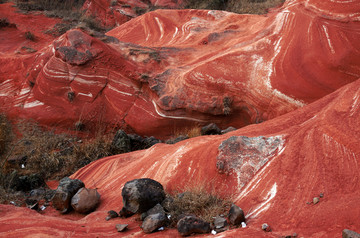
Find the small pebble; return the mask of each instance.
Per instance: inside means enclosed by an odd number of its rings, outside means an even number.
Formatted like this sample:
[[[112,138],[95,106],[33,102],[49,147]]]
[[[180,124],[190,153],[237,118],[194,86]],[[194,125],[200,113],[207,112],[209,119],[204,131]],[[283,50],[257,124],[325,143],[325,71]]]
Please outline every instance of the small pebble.
[[[325,197],[324,196],[323,192],[322,194],[321,192],[319,196],[321,197],[319,198],[321,198]]]
[[[244,222],[241,223],[242,228],[245,228],[246,227],[246,223]]]
[[[212,235],[216,235],[218,233],[214,230],[212,230],[211,233]]]
[[[117,223],[116,228],[118,232],[122,232],[127,228],[128,224],[118,224]]]
[[[317,204],[320,200],[319,201],[319,197],[314,197],[313,200],[313,204]]]

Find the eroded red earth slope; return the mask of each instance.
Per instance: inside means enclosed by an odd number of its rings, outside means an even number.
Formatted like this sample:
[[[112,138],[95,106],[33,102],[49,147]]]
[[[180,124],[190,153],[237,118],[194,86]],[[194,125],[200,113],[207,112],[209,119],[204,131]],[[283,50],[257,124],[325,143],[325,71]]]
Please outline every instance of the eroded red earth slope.
[[[221,234],[230,237],[277,237],[295,232],[304,237],[338,237],[345,228],[359,231],[359,176],[360,94],[359,65],[360,3],[356,1],[299,1],[286,1],[285,5],[264,16],[239,15],[225,12],[189,10],[162,10],[149,13],[134,19],[109,32],[107,43],[95,39],[78,30],[70,31],[37,52],[21,57],[12,50],[2,53],[1,60],[14,59],[14,63],[0,68],[1,72],[12,72],[12,78],[2,73],[0,77],[0,95],[1,109],[13,116],[32,117],[43,123],[59,122],[66,127],[80,119],[90,124],[102,117],[103,123],[116,124],[141,134],[167,137],[170,129],[213,120],[223,127],[228,125],[243,126],[265,120],[262,124],[251,125],[222,136],[198,137],[172,145],[158,144],[147,150],[101,159],[79,170],[71,177],[82,179],[88,187],[97,187],[102,196],[102,203],[96,212],[84,217],[72,215],[59,216],[50,208],[42,215],[27,209],[1,205],[2,212],[0,232],[7,236],[26,237],[30,231],[37,235],[72,236],[118,236],[114,224],[129,222],[131,230],[124,234],[131,236],[144,236],[137,222],[132,217],[125,221],[105,221],[106,211],[111,209],[118,210],[122,207],[121,190],[124,183],[134,178],[149,177],[159,181],[170,191],[189,184],[204,184],[215,188],[221,195],[232,195],[236,204],[244,209],[248,220],[248,228],[231,230]],[[260,141],[265,143],[261,156],[249,153],[259,164],[241,168],[238,161],[244,152],[227,150],[229,143],[244,143],[249,146]],[[169,230],[164,233],[153,233],[151,237],[176,236],[176,231]],[[260,228],[264,221],[273,227],[273,233],[264,233]],[[306,204],[321,193],[325,196],[315,205]],[[20,75],[10,71],[9,67],[23,70]]]

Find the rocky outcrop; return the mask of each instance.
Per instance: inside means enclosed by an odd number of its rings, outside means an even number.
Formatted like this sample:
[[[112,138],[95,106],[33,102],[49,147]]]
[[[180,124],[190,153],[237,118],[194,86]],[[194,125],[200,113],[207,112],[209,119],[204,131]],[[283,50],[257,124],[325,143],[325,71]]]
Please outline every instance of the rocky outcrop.
[[[145,233],[151,233],[157,230],[162,227],[166,226],[168,222],[168,219],[164,213],[156,213],[154,214],[148,215],[143,222],[141,226],[141,227]]]
[[[273,156],[280,152],[283,147],[285,140],[282,136],[268,137],[262,137],[264,136],[257,137],[233,136],[222,142],[219,147],[219,154],[217,158],[216,166],[219,172],[227,174],[233,173],[237,174],[241,187],[245,186],[251,179],[269,160]]]

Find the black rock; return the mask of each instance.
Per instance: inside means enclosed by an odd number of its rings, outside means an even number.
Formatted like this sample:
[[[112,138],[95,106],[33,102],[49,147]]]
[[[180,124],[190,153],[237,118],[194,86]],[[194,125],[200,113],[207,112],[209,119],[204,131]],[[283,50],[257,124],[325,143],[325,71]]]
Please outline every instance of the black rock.
[[[152,136],[150,137],[148,137],[144,138],[144,149],[145,149],[149,148],[158,143],[161,143],[161,141]]]
[[[142,213],[147,211],[159,203],[161,204],[165,197],[166,196],[162,185],[158,182],[154,180],[147,178],[143,178],[141,179],[136,179],[128,182],[123,186],[122,192],[123,202],[124,206],[120,212],[120,215],[133,214],[138,213]]]
[[[118,213],[112,210],[108,211],[108,216],[106,218],[107,221],[113,218],[115,218],[119,216]]]
[[[117,154],[126,153],[131,151],[131,147],[130,140],[129,136],[122,130],[118,130],[115,135],[111,145],[111,151],[113,154]]]
[[[243,210],[234,204],[230,207],[229,214],[228,213],[229,222],[233,225],[239,225],[243,222],[245,222],[245,218]]]
[[[209,233],[211,229],[210,230],[210,225],[209,223],[204,221],[197,217],[193,216],[185,216],[178,221],[177,226],[178,231],[182,236],[186,236],[190,235],[194,233]]]
[[[70,211],[71,209],[71,200],[72,198],[77,192],[80,188],[85,187],[84,183],[81,180],[77,179],[71,179],[67,177],[66,177],[62,179],[61,179],[58,187],[56,190],[54,195],[52,199],[53,206],[62,213],[66,213]]]
[[[221,129],[214,123],[210,123],[212,124],[209,124],[201,128],[201,135],[220,135],[221,133]]]
[[[156,204],[154,207],[147,211],[143,213],[142,213],[140,218],[142,221],[145,220],[146,217],[150,215],[157,214],[164,214],[165,216],[165,211],[163,207],[159,204]]]

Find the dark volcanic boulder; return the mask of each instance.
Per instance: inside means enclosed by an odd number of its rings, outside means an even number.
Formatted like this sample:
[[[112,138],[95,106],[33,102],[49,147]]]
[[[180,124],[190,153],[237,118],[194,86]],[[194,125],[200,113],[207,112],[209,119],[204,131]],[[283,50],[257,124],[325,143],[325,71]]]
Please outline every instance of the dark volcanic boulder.
[[[62,179],[61,178],[58,188],[57,188],[54,196],[52,199],[52,203],[54,207],[62,213],[65,213],[71,210],[71,201],[72,197],[76,194],[79,189],[85,186],[83,182],[81,180],[77,179],[71,179],[67,177],[66,177]]]
[[[221,133],[221,129],[214,123],[210,123],[212,124],[209,124],[201,128],[201,135],[220,135]]]
[[[185,216],[178,221],[177,226],[178,231],[182,236],[186,236],[190,235],[194,233],[209,233],[211,229],[210,230],[210,225],[209,223],[204,221],[197,217],[193,216]]]
[[[145,233],[149,233],[153,232],[157,230],[161,227],[167,226],[168,220],[165,214],[166,213],[155,213],[157,214],[152,214],[146,217],[142,224],[141,228],[142,228]]]
[[[131,150],[130,138],[128,136],[123,130],[118,130],[115,135],[111,145],[111,152],[114,154],[118,154],[130,152]]]
[[[10,184],[10,188],[11,188],[17,191],[22,191],[26,192],[34,189],[42,187],[46,185],[44,180],[39,174],[35,174],[20,176],[18,177],[17,173],[15,171],[14,176],[14,180],[13,178]]]
[[[97,189],[92,189],[82,188],[72,197],[71,201],[71,205],[74,209],[77,212],[86,214],[87,213],[94,211],[98,205],[100,201],[100,195],[97,191]]]
[[[239,207],[234,204],[230,208],[228,216],[229,222],[233,225],[239,225],[243,222],[245,222],[245,218],[243,210]]]
[[[162,202],[165,198],[165,193],[162,185],[158,182],[154,180],[147,178],[143,178],[141,179],[137,179],[126,182],[122,191],[123,202],[124,206],[120,212],[120,216],[126,216],[137,213],[142,213],[147,211],[152,208],[157,204]]]

